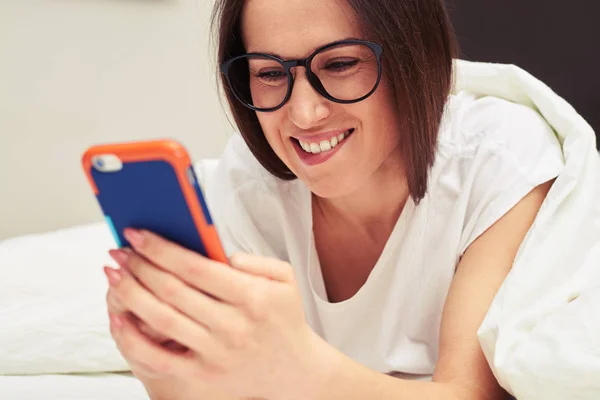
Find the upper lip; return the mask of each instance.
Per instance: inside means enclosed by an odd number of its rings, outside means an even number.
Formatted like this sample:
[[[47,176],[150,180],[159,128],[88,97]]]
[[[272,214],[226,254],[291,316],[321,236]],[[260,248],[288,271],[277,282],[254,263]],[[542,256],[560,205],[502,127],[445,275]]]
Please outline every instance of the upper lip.
[[[323,132],[311,134],[301,135],[296,135],[292,137],[300,141],[308,143],[319,143],[322,141],[331,139],[338,136],[343,133],[344,134],[354,128],[350,128],[346,129],[331,130]]]

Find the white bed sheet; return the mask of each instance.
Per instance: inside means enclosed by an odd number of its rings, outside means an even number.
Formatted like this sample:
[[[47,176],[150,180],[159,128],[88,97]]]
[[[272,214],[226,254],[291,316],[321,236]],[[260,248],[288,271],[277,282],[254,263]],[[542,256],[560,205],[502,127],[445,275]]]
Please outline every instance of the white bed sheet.
[[[148,396],[141,382],[130,374],[122,373],[108,373],[104,374],[58,375],[0,376],[0,399],[5,400],[148,400]]]

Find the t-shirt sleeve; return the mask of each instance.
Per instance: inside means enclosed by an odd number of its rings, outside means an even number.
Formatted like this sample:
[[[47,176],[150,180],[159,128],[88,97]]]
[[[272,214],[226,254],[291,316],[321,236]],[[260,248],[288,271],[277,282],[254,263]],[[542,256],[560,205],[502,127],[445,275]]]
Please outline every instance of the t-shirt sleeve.
[[[487,97],[475,101],[464,114],[461,129],[476,143],[469,157],[468,167],[463,172],[463,195],[467,196],[464,224],[461,239],[460,252],[461,256],[473,241],[489,228],[513,207],[535,187],[557,177],[563,168],[564,162],[561,144],[550,125],[539,113],[528,107],[496,98]]]
[[[237,252],[251,253],[274,257],[273,241],[264,231],[267,225],[263,222],[269,220],[269,213],[277,209],[277,203],[272,191],[273,178],[258,162],[246,145],[240,135],[236,135],[231,138],[219,160],[217,165],[206,180],[205,191],[208,207],[221,242],[228,257]]]
[[[251,228],[248,224],[245,211],[239,204],[239,191],[252,182],[251,175],[243,153],[241,139],[235,134],[228,142],[217,163],[211,169],[210,173],[205,174],[204,190],[208,207],[214,224],[225,252],[229,256],[236,252],[250,252],[250,244],[246,242],[244,232]],[[231,224],[233,220],[237,221],[235,225]]]

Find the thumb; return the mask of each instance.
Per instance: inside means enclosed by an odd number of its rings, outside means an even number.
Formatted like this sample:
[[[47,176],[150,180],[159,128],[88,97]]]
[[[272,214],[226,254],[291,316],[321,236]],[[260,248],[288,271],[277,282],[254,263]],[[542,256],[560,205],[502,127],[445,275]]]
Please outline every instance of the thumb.
[[[294,279],[292,267],[287,263],[277,259],[243,253],[235,253],[230,258],[230,263],[232,267],[250,274],[281,282],[289,282]]]

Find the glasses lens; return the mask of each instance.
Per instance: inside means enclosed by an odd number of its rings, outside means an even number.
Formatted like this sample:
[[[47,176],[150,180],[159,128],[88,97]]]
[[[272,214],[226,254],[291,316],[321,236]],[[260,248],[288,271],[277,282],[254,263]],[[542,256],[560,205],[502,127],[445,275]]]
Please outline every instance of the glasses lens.
[[[378,58],[371,48],[363,44],[344,44],[332,47],[318,53],[313,59],[311,65],[311,71],[318,78],[326,92],[335,99],[346,101],[357,100],[368,94],[373,90],[377,83],[379,73]]]
[[[231,84],[231,88],[242,102],[255,107],[265,109],[274,108],[280,105],[285,98],[288,88],[288,78],[285,72],[283,65],[277,61],[267,57],[257,56],[245,56],[232,62],[229,69],[229,79]]]

